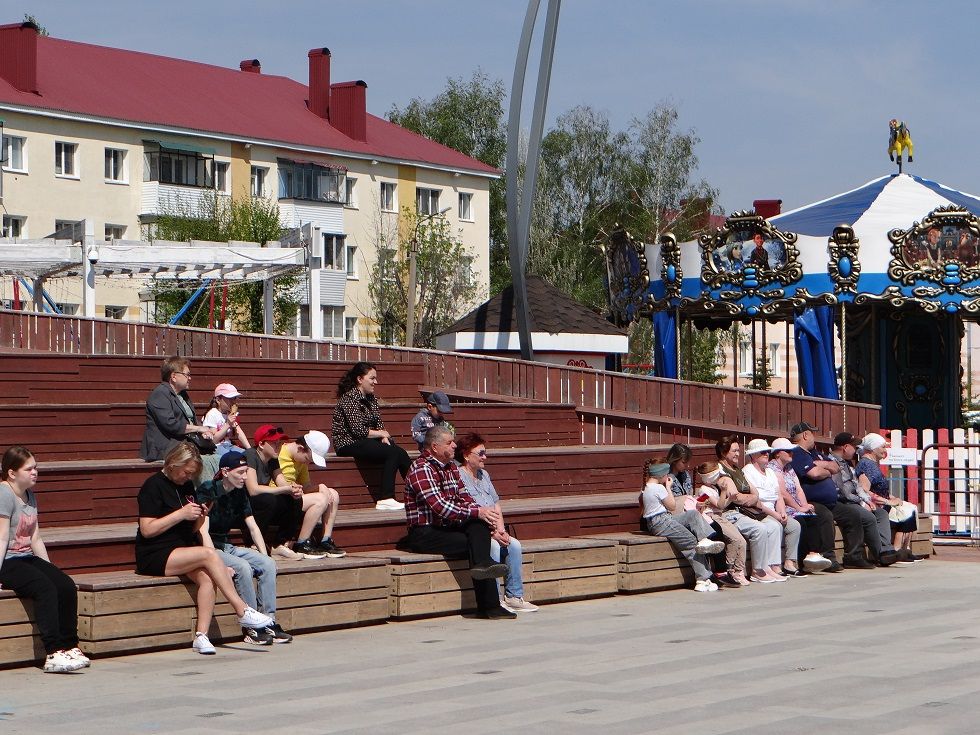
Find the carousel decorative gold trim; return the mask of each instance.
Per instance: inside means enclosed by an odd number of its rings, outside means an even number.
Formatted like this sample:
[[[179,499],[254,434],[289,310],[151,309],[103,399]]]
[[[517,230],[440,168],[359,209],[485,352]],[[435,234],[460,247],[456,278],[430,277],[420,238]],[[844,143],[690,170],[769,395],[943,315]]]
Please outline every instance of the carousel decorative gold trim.
[[[856,293],[856,287],[862,269],[858,254],[860,242],[850,225],[840,225],[834,229],[828,241],[829,260],[827,268],[836,294],[846,293],[851,294]]]
[[[728,291],[721,294],[722,298],[737,298],[758,295],[764,287],[774,283],[787,286],[801,280],[804,271],[799,261],[799,252],[795,245],[798,236],[794,233],[783,232],[754,212],[742,211],[729,215],[724,225],[711,234],[705,234],[698,239],[702,258],[701,279],[708,289],[717,289],[729,285],[739,288],[740,292]],[[756,243],[748,255],[742,252],[743,246],[752,241],[756,235],[762,235],[762,241]],[[765,248],[765,242],[773,243],[775,247]],[[777,263],[771,263],[774,256]]]
[[[939,290],[935,293],[960,294],[965,293],[964,284],[980,279],[980,219],[957,204],[933,209],[921,222],[916,222],[908,229],[895,228],[887,235],[892,245],[890,251],[892,258],[888,266],[888,274],[891,279],[910,287],[918,281],[926,281],[938,284]]]
[[[600,240],[599,245],[606,257],[610,314],[619,326],[630,323],[631,306],[633,318],[642,312],[648,312],[650,307],[648,294],[650,279],[649,268],[643,244],[636,241],[627,230],[619,228],[608,235],[608,243]],[[639,273],[632,273],[628,251],[632,250],[639,264]],[[617,291],[616,286],[622,286]]]

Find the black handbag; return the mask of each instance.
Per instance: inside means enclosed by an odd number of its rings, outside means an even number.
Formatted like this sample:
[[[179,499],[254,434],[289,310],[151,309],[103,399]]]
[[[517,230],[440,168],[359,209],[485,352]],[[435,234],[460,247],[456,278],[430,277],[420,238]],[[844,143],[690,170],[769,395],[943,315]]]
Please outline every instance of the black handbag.
[[[214,441],[205,437],[199,433],[193,433],[185,435],[184,440],[195,446],[201,455],[210,455],[216,452],[217,447]]]

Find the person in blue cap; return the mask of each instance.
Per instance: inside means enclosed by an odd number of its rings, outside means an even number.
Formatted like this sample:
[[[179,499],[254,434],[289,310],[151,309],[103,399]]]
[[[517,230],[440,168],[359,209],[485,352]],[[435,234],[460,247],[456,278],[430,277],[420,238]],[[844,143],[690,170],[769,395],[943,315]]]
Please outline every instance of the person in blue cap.
[[[448,396],[442,391],[435,391],[429,395],[424,408],[420,410],[411,422],[411,431],[413,438],[417,443],[420,452],[423,448],[426,432],[435,425],[441,425],[453,431],[452,425],[447,422],[445,416],[453,412]]]
[[[197,490],[197,502],[209,509],[204,528],[205,546],[210,541],[224,564],[233,570],[235,589],[247,605],[260,611],[273,620],[272,624],[264,628],[242,627],[245,642],[257,645],[271,645],[275,643],[289,643],[293,638],[275,621],[276,609],[276,564],[267,553],[265,542],[253,515],[245,485],[248,464],[244,453],[234,449],[225,453],[220,459],[218,472],[214,478],[201,484]],[[229,544],[229,534],[233,528],[246,528],[258,550]],[[253,583],[253,577],[257,581],[258,591]]]

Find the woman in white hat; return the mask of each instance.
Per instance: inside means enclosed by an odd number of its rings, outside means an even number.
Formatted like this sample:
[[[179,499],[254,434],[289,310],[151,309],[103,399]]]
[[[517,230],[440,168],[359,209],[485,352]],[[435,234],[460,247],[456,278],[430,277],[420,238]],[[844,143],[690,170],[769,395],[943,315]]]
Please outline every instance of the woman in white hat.
[[[764,561],[774,575],[794,577],[803,576],[797,565],[798,548],[801,531],[800,523],[787,513],[780,486],[780,477],[768,466],[772,447],[763,439],[756,438],[750,441],[744,453],[748,462],[743,468],[743,473],[748,481],[755,487],[759,495],[758,508],[767,515],[760,521],[765,525],[778,528],[782,541],[782,554]]]
[[[871,498],[872,510],[877,517],[880,509],[889,509],[890,521],[888,527],[892,534],[892,539],[882,538],[883,545],[891,541],[896,551],[898,562],[914,562],[927,558],[913,553],[910,547],[912,538],[917,528],[917,515],[912,505],[911,514],[907,513],[911,504],[891,494],[888,480],[881,471],[880,464],[885,458],[889,444],[881,435],[869,432],[862,440],[859,449],[860,459],[855,469],[859,484]],[[885,524],[878,524],[880,529]]]

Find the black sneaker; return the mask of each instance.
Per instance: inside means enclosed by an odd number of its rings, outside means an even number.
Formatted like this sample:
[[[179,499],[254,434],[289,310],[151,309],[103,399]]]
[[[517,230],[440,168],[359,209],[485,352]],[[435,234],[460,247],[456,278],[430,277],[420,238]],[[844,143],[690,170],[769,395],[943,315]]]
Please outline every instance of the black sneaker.
[[[832,560],[832,564],[823,571],[830,573],[838,573],[843,571],[844,567],[840,563],[835,560]]]
[[[476,580],[484,580],[505,577],[508,571],[508,567],[504,564],[498,563],[491,563],[486,565],[473,566],[470,571],[472,578]]]
[[[334,558],[341,558],[346,556],[347,552],[338,546],[331,540],[325,540],[316,546],[319,553],[320,552],[325,553],[327,557]]]
[[[501,606],[497,606],[486,610],[481,610],[477,612],[477,617],[485,619],[517,619],[517,614]]]
[[[268,628],[261,629],[249,628],[243,628],[244,641],[249,644],[265,646],[271,646],[274,641],[274,636]]]
[[[265,629],[264,632],[272,635],[274,644],[283,644],[290,643],[293,639],[293,635],[286,633],[278,623],[273,623],[273,625]]]
[[[325,550],[321,550],[319,546],[314,544],[308,540],[295,543],[293,547],[293,551],[303,555],[305,559],[316,560],[323,559],[327,555]]]
[[[850,569],[874,569],[876,565],[862,559],[856,559],[851,561],[845,560],[844,567]]]

